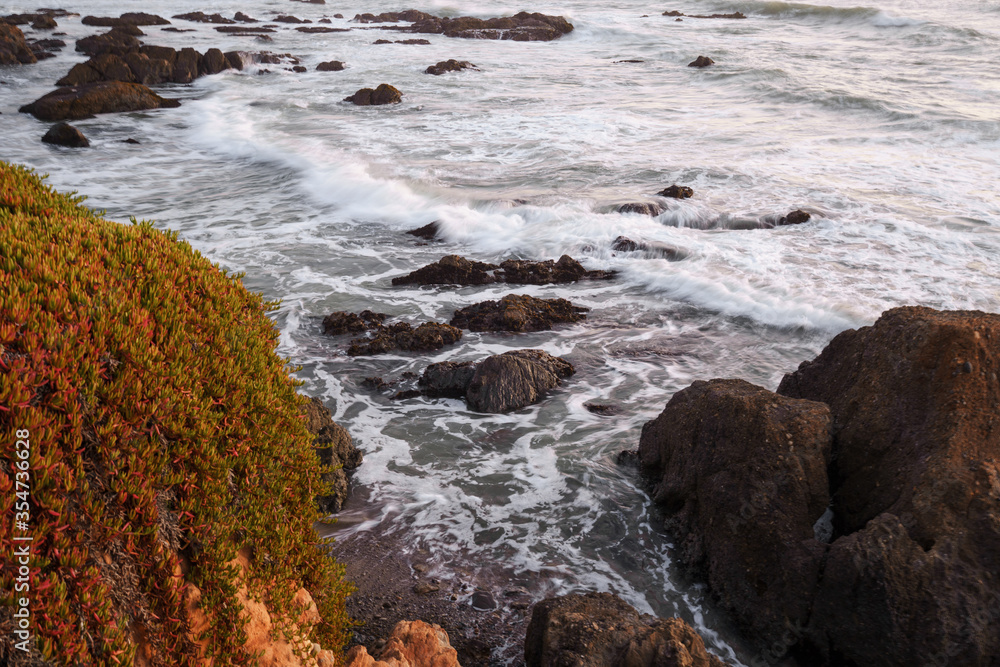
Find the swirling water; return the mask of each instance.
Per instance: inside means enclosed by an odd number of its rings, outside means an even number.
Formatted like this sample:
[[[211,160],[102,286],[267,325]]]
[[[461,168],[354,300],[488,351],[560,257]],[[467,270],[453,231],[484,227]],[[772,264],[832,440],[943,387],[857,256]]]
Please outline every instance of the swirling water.
[[[512,572],[537,595],[588,589],[616,591],[644,611],[681,615],[696,624],[716,652],[734,659],[749,660],[699,588],[682,582],[671,564],[669,540],[634,471],[616,466],[614,454],[637,445],[640,427],[695,378],[738,377],[769,387],[844,329],[869,324],[886,308],[907,304],[996,311],[1000,305],[1000,163],[1000,9],[977,0],[932,4],[901,0],[821,5],[760,0],[687,0],[658,4],[636,0],[543,2],[537,5],[429,0],[413,7],[440,14],[494,16],[526,9],[569,17],[576,31],[552,43],[473,41],[430,36],[430,46],[371,44],[397,35],[332,19],[352,32],[306,35],[283,26],[269,45],[214,32],[211,26],[173,22],[195,32],[179,34],[146,27],[146,43],[289,52],[310,69],[299,75],[278,66],[226,73],[159,91],[184,100],[180,109],[102,116],[76,123],[94,144],[87,150],[58,149],[38,142],[46,126],[16,109],[46,92],[82,55],[71,50],[32,66],[0,68],[0,146],[2,157],[47,172],[56,187],[78,191],[113,219],[152,218],[228,269],[245,271],[247,286],[283,301],[276,317],[283,353],[300,366],[306,392],[323,397],[366,454],[354,482],[369,500],[345,511],[337,538],[349,539],[365,530],[403,530],[432,553],[442,572],[461,569],[489,585],[491,571]],[[508,288],[393,288],[389,279],[451,252],[477,259],[578,257],[587,267],[619,270],[618,281],[516,289],[535,296],[564,297],[592,309],[585,323],[521,337],[468,333],[459,345],[435,354],[348,358],[339,341],[322,336],[320,321],[329,311],[373,308],[408,320],[447,319],[457,307],[508,293]],[[477,415],[455,399],[392,401],[360,386],[365,376],[394,377],[444,359],[466,360],[522,346],[541,348],[574,361],[578,374],[540,405],[507,415]],[[169,16],[194,9],[267,18],[284,12],[307,18],[404,9],[386,0],[315,5],[273,0],[205,4],[181,0],[145,2],[141,10]],[[659,217],[614,213],[615,203],[643,200],[672,182],[694,187],[694,199],[670,202]],[[354,90],[385,81],[403,90],[404,103],[388,108],[359,108],[340,101]],[[617,236],[683,248],[687,257],[676,262],[612,251]],[[800,207],[814,217],[805,225],[758,230],[756,222]],[[429,77],[422,69],[444,58],[471,60],[481,70]],[[446,242],[422,246],[401,232],[439,220]],[[82,14],[118,15],[122,4],[96,0],[66,7]],[[665,9],[692,14],[744,12],[746,20],[667,18]],[[59,20],[68,41],[94,32],[77,17]],[[583,404],[596,399],[623,407],[612,417],[591,414]],[[315,73],[315,64],[334,58],[348,63],[344,72]],[[717,61],[705,71],[685,66],[701,53]],[[34,6],[7,3],[0,13],[31,11]]]

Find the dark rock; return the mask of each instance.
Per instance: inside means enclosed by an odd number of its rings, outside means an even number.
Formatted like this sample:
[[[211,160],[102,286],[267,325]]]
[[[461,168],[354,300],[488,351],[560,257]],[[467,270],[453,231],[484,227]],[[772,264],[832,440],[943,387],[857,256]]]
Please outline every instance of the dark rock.
[[[326,4],[324,0],[294,0],[292,1],[313,4],[317,4],[322,5]]]
[[[184,48],[177,52],[176,60],[174,62],[170,80],[174,83],[190,83],[198,77],[199,73],[199,65],[201,60],[201,56],[197,51],[192,48]]]
[[[440,232],[439,223],[435,221],[417,229],[406,231],[407,234],[428,240],[437,240],[439,232]]]
[[[19,109],[22,113],[30,113],[41,120],[52,121],[82,119],[96,114],[178,107],[180,104],[178,100],[163,98],[141,84],[118,82],[98,82],[79,86],[62,87]]]
[[[751,638],[762,638],[764,646],[778,640],[789,627],[804,627],[809,619],[813,592],[821,576],[825,546],[814,539],[813,527],[830,503],[826,471],[831,456],[832,424],[829,408],[822,403],[785,397],[740,380],[699,381],[674,395],[659,416],[643,426],[639,449],[643,471],[654,480],[653,497],[667,513],[666,526],[675,539],[677,557],[684,565],[707,579],[710,588],[722,607],[730,612]]]
[[[535,605],[527,632],[524,657],[526,667],[723,667],[725,663],[708,653],[700,636],[679,618],[663,619],[641,614],[612,593],[586,593],[545,599]]]
[[[496,275],[497,280],[511,284],[532,284],[536,285],[566,283],[582,280],[605,280],[615,278],[615,272],[599,270],[588,271],[576,260],[566,255],[562,255],[557,262],[552,260],[540,261],[516,260],[506,260],[502,262]]]
[[[224,54],[218,48],[211,48],[200,57],[198,71],[200,75],[213,75],[231,68]]]
[[[274,22],[283,23],[302,24],[311,23],[311,20],[306,20],[300,19],[294,16],[288,15],[280,15],[273,19]]]
[[[339,61],[329,61],[317,64],[316,71],[341,71],[345,69],[343,62]]]
[[[478,69],[475,65],[467,61],[459,61],[454,59],[450,59],[445,61],[439,61],[436,65],[430,66],[425,70],[425,73],[435,75],[441,75],[447,72],[457,71],[461,71],[465,69]]]
[[[482,590],[478,590],[473,593],[470,602],[471,606],[478,611],[491,611],[497,608],[497,603],[491,594],[487,591]]]
[[[241,71],[245,67],[244,60],[245,52],[239,51],[232,51],[223,53],[226,59],[231,68]]]
[[[107,53],[122,55],[128,52],[138,50],[141,45],[137,37],[143,35],[136,26],[118,26],[103,34],[86,37],[76,41],[76,51],[92,56]],[[136,31],[140,32],[139,35],[132,34]]]
[[[413,586],[413,592],[419,595],[426,595],[430,593],[435,592],[440,590],[440,585],[430,584],[426,582],[419,582]]]
[[[43,142],[56,145],[78,148],[83,147],[88,147],[90,144],[81,131],[67,123],[61,122],[51,127],[42,138]]]
[[[392,397],[391,395],[391,400],[407,400],[419,397],[423,394],[421,391],[416,389],[407,389],[396,392]]]
[[[0,22],[0,65],[25,64],[31,64],[37,62],[37,58],[30,48],[21,30],[14,25]]]
[[[466,391],[466,400],[472,410],[489,413],[503,413],[522,408],[540,401],[547,392],[561,384],[561,378],[570,377],[575,371],[569,362],[540,350],[517,350],[492,356],[479,363]]]
[[[715,64],[714,60],[708,57],[700,55],[693,61],[688,64],[689,67],[703,68]]]
[[[321,24],[331,24],[332,20],[328,18],[322,18],[317,21],[317,22]]]
[[[316,498],[321,511],[329,513],[339,512],[347,498],[348,484],[347,471],[353,470],[361,465],[363,458],[361,451],[354,446],[347,430],[332,421],[329,409],[317,398],[310,398],[304,407],[307,428],[315,436],[313,447],[322,465],[331,468],[322,474],[323,481],[332,484],[332,494]]]
[[[645,62],[643,60],[633,59],[627,59],[629,60],[625,60],[613,61],[613,64],[621,64],[625,63],[632,64],[641,63]]]
[[[124,140],[121,142],[134,145],[139,145],[140,143],[139,141],[133,138],[128,138]]]
[[[334,312],[323,319],[323,330],[326,335],[341,335],[349,333],[357,334],[367,330],[379,329],[388,315],[366,310],[358,314],[341,311]]]
[[[373,41],[373,45],[378,45],[390,44],[394,43],[390,40],[383,39],[379,39],[374,42]]]
[[[433,351],[456,342],[462,338],[461,330],[448,324],[429,322],[414,328],[409,323],[397,323],[384,327],[379,327],[370,338],[353,339],[347,353],[351,356],[372,355],[398,350],[411,351]]]
[[[361,385],[366,388],[378,391],[384,391],[392,387],[396,382],[387,382],[380,376],[371,376],[363,379]]]
[[[308,71],[306,67],[302,66],[294,66],[292,69],[293,72],[300,73],[304,73]]]
[[[441,18],[425,14],[416,20],[409,30],[416,33],[444,34],[449,37],[480,39],[507,39],[517,41],[550,41],[572,31],[574,26],[560,16],[551,16],[538,13],[521,12],[513,16],[493,18],[484,20],[472,17]]]
[[[808,212],[801,210],[796,210],[791,212],[787,215],[780,218],[777,223],[778,226],[800,224],[810,221],[811,216]]]
[[[395,104],[401,102],[401,92],[393,86],[384,83],[379,85],[376,89],[364,88],[359,90],[354,94],[344,99],[345,102],[351,102],[356,105],[362,106]]]
[[[139,52],[132,52],[125,54],[124,59],[132,73],[136,82],[145,85],[154,85],[170,81],[172,76],[176,54],[174,50],[167,47],[143,47]]]
[[[311,34],[316,34],[345,32],[349,32],[349,29],[341,28],[323,27],[297,27],[295,31]]]
[[[652,202],[634,202],[624,204],[617,206],[615,210],[620,213],[637,213],[654,217],[660,215],[665,210],[663,206],[658,203]]]
[[[251,17],[241,11],[237,11],[234,16],[234,21],[244,23],[256,23],[260,22],[259,20]]]
[[[917,664],[990,665],[1000,653],[1000,636],[995,630],[1000,613],[1000,478],[1000,430],[997,426],[997,406],[1000,402],[1000,316],[976,311],[941,311],[907,306],[886,311],[873,326],[841,332],[818,357],[784,378],[777,391],[784,395],[826,402],[834,415],[834,447],[831,474],[835,534],[810,620],[809,641],[820,656],[850,664]]]
[[[629,252],[642,251],[649,257],[666,259],[670,261],[678,261],[687,257],[687,251],[658,242],[637,242],[623,236],[618,236],[612,244],[612,250],[619,252]]]
[[[368,13],[356,15],[351,21],[361,23],[376,23],[397,22],[401,21],[414,22],[424,20],[435,19],[432,15],[415,10],[407,10],[402,12],[388,12],[376,15]]]
[[[195,32],[195,29],[184,29],[173,27],[169,27],[161,29],[164,32],[184,33],[191,32]]]
[[[37,30],[53,30],[58,27],[57,22],[51,16],[45,15],[41,15],[32,22],[31,25],[32,29]]]
[[[266,33],[276,33],[275,29],[267,27],[252,27],[243,25],[245,26],[219,26],[214,29],[220,33],[247,36],[245,35],[255,36]]]
[[[392,285],[417,284],[421,285],[440,284],[471,285],[483,285],[492,283],[497,281],[489,272],[498,268],[496,265],[469,260],[457,255],[447,255],[437,262],[421,268],[405,276],[399,276],[392,279]]]
[[[466,391],[475,373],[475,365],[471,362],[454,362],[446,361],[429,365],[419,380],[419,385],[425,388],[426,394],[431,397],[461,398],[465,396]]]
[[[486,301],[456,311],[451,323],[454,326],[473,331],[498,331],[524,332],[550,330],[553,324],[579,321],[586,318],[584,313],[590,309],[574,306],[566,299],[553,299],[545,300],[525,295],[507,295],[499,301]]]
[[[586,409],[591,413],[606,416],[611,416],[621,414],[625,411],[620,405],[614,404],[591,401],[583,404]]]
[[[159,25],[169,25],[170,21],[162,17],[156,15],[138,12],[123,13],[119,18],[107,17],[86,16],[81,20],[84,25],[107,27],[114,27],[126,25],[142,26]]]
[[[172,18],[204,23],[221,24],[232,24],[236,22],[217,14],[208,15],[200,11],[171,16]]]
[[[428,39],[418,38],[414,39],[396,40],[395,42],[396,44],[411,45],[430,45],[431,43]]]
[[[736,12],[728,14],[696,15],[687,15],[675,10],[670,10],[663,12],[662,16],[677,17],[702,18],[736,19],[744,19],[747,17],[740,12]]]
[[[111,53],[102,53],[91,58],[86,62],[75,65],[68,74],[56,83],[60,86],[69,86],[80,85],[102,81],[113,81],[136,82],[137,79],[126,60],[121,56]],[[149,83],[159,83],[161,80],[154,80]],[[147,84],[146,80],[139,83]]]
[[[60,50],[66,46],[66,41],[59,39],[42,39],[36,40],[29,46],[34,50],[36,49],[51,50]]]
[[[341,19],[342,19],[344,18],[343,14],[337,13],[338,14],[334,14],[334,18]]]
[[[664,189],[657,193],[660,196],[677,199],[683,199],[693,197],[693,189],[687,186],[681,186],[674,184]]]
[[[617,465],[625,466],[640,467],[640,458],[638,449],[633,449],[631,450],[621,450],[616,456],[615,460]]]

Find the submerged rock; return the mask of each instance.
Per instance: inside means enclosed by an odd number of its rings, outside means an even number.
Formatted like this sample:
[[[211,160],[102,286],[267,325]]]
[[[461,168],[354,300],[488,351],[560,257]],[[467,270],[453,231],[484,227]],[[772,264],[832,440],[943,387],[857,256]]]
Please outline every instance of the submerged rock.
[[[83,147],[89,147],[90,143],[79,129],[65,122],[61,122],[51,127],[42,138],[43,142],[56,145],[78,148]]]
[[[329,61],[325,62],[322,62],[317,65],[316,71],[341,71],[345,69],[343,62],[339,61]]]
[[[660,196],[677,199],[683,199],[693,197],[693,189],[687,186],[681,186],[674,184],[656,193]]]
[[[453,362],[448,361],[432,364],[427,367],[419,380],[419,384],[423,387],[426,394],[431,397],[461,398],[465,396],[466,391],[475,373],[475,365],[471,362]]]
[[[171,16],[172,18],[204,23],[219,24],[233,24],[235,21],[228,19],[217,13],[210,15],[200,11]]]
[[[725,663],[707,652],[703,640],[692,628],[679,618],[663,619],[640,613],[613,593],[585,593],[545,599],[535,605],[527,631],[524,654],[526,667],[723,667]]]
[[[451,321],[451,325],[472,331],[513,332],[525,332],[550,330],[554,324],[575,322],[585,319],[588,308],[574,306],[570,301],[563,299],[540,299],[526,295],[507,295],[499,301],[486,301],[456,311]]]
[[[362,106],[395,104],[401,102],[402,95],[400,91],[391,85],[382,83],[376,89],[366,88],[360,89],[354,94],[344,99],[345,102],[351,102],[356,105]]]
[[[117,18],[109,17],[104,17],[86,16],[81,20],[84,25],[107,27],[114,27],[126,25],[142,26],[159,25],[169,25],[170,21],[157,15],[140,12],[127,12]]]
[[[787,215],[780,218],[777,223],[778,226],[801,224],[807,222],[811,219],[811,215],[807,212],[799,209],[791,212]]]
[[[553,284],[573,282],[581,280],[606,280],[614,278],[616,273],[612,271],[594,270],[588,271],[576,260],[567,255],[563,255],[556,261],[550,260],[540,261],[518,260],[506,260],[501,263],[497,274],[498,280],[510,284],[532,284],[536,285]]]
[[[558,260],[533,261],[527,260],[505,260],[499,266],[467,259],[457,255],[449,255],[436,262],[403,276],[393,278],[392,285],[418,284],[423,285],[448,284],[463,285],[484,285],[498,282],[512,284],[533,284],[537,285],[563,283],[581,280],[601,280],[614,278],[615,272],[598,270],[588,271],[577,261],[565,254]],[[436,223],[408,233],[432,239],[437,232]]]
[[[332,420],[329,409],[317,398],[311,398],[305,405],[305,416],[308,430],[315,436],[313,447],[322,464],[332,469],[322,474],[323,480],[332,484],[332,494],[316,498],[322,512],[330,513],[340,512],[347,497],[348,489],[348,473],[361,465],[363,458],[361,451],[354,445],[348,432]]]
[[[640,251],[653,258],[662,258],[671,261],[680,261],[688,256],[688,251],[659,242],[650,242],[642,241],[638,242],[623,236],[618,236],[612,244],[612,250],[619,252],[631,252]]]
[[[178,107],[180,104],[179,100],[163,98],[142,84],[119,82],[100,82],[78,86],[62,87],[19,109],[22,113],[29,113],[42,120],[48,121],[71,120],[86,118],[96,114]]]
[[[22,31],[14,25],[0,21],[0,65],[31,64],[37,62],[37,58],[29,46]]]
[[[406,234],[411,235],[428,240],[437,240],[440,232],[440,227],[439,223],[435,221],[416,229],[407,231]]]
[[[564,17],[546,15],[538,13],[520,12],[512,16],[484,19],[469,17],[441,18],[427,15],[416,21],[411,28],[412,32],[442,34],[451,37],[477,39],[499,39],[519,41],[548,41],[556,39],[572,31],[574,27]]]
[[[688,67],[704,68],[715,64],[715,61],[708,57],[700,55],[692,62],[688,63]]]
[[[497,281],[491,272],[498,268],[496,265],[470,260],[457,255],[449,255],[436,262],[416,270],[404,276],[399,276],[392,279],[392,285],[416,284],[420,285],[443,284],[468,285],[483,285],[493,283]]]
[[[436,65],[430,66],[425,70],[425,74],[440,75],[450,72],[455,72],[467,69],[473,69],[478,71],[478,69],[473,63],[466,61],[459,61],[454,59],[450,59],[445,61],[439,61]]]
[[[620,213],[637,213],[654,217],[659,215],[664,212],[664,208],[661,204],[654,202],[633,202],[619,205],[614,209]]]

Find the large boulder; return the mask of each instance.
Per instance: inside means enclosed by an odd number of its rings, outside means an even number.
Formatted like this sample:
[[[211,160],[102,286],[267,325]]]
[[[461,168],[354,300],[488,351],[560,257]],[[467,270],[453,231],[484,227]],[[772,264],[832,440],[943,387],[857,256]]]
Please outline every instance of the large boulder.
[[[96,114],[178,107],[179,100],[163,98],[141,84],[118,82],[98,82],[79,86],[62,87],[19,109],[22,113],[30,113],[41,120],[49,121],[72,120],[86,118]]]
[[[942,311],[908,306],[888,311],[872,326],[840,333],[817,358],[782,379],[779,394],[827,402],[835,419],[832,473],[834,525],[839,538],[832,544],[810,624],[810,637],[818,653],[865,665],[912,664],[995,665],[1000,647],[1000,506],[1000,316],[976,311]]]
[[[361,106],[394,104],[401,102],[402,95],[400,91],[391,85],[383,83],[374,89],[368,88],[361,89],[352,95],[344,99],[345,102],[351,102],[356,105]]]
[[[556,39],[572,31],[574,26],[561,16],[553,16],[536,13],[520,12],[512,16],[483,19],[468,17],[442,18],[426,15],[416,20],[410,30],[417,33],[440,34],[450,37],[478,39],[498,39],[520,41],[548,41]]]
[[[538,285],[574,282],[581,280],[604,280],[614,278],[616,273],[612,271],[594,270],[588,271],[578,261],[567,255],[563,255],[557,260],[534,261],[522,260],[506,260],[501,263],[497,275],[498,279],[509,284],[533,284]]]
[[[482,285],[494,283],[496,279],[491,272],[499,267],[493,264],[469,260],[457,255],[449,255],[436,262],[416,270],[404,276],[399,276],[392,279],[392,285],[416,284],[420,285],[441,284],[470,285]]]
[[[825,545],[815,539],[814,526],[831,502],[826,473],[831,453],[832,423],[829,408],[822,403],[784,397],[741,380],[698,381],[673,396],[659,416],[643,426],[639,450],[643,471],[655,480],[653,498],[667,509],[667,528],[674,536],[680,561],[706,579],[716,598],[752,637],[780,637],[788,628],[803,628],[809,620],[812,596],[820,577]]]
[[[29,64],[37,62],[36,57],[27,43],[21,30],[14,25],[0,21],[0,65]]]
[[[499,301],[489,300],[456,311],[451,321],[452,326],[474,331],[513,332],[526,332],[550,330],[554,324],[561,323],[576,322],[585,319],[588,308],[575,306],[566,299],[540,299],[526,295],[507,295]]]
[[[50,144],[76,148],[85,147],[89,147],[90,143],[79,129],[65,122],[61,122],[51,127],[42,138],[42,141]]]
[[[162,17],[156,15],[140,12],[127,12],[117,18],[111,17],[106,17],[86,16],[82,19],[82,23],[86,25],[108,27],[115,27],[125,25],[147,26],[154,25],[169,25],[170,21]]]
[[[451,646],[447,632],[438,625],[426,623],[419,621],[400,621],[394,628],[391,635],[379,652],[377,660],[368,654],[367,649],[363,646],[356,646],[349,651],[344,658],[345,667],[461,667],[458,661],[457,652]]]
[[[138,50],[141,44],[138,38],[144,34],[135,25],[127,25],[116,26],[106,33],[86,37],[76,41],[76,51],[92,56],[104,53],[110,53],[122,55],[131,51]]]
[[[703,640],[692,628],[679,618],[664,619],[642,614],[612,593],[586,593],[545,599],[534,606],[525,642],[525,667],[722,667],[725,663],[707,652]]]
[[[333,421],[329,410],[319,399],[312,397],[305,405],[305,417],[308,429],[314,436],[313,446],[322,465],[328,468],[322,475],[324,481],[332,484],[332,491],[331,495],[317,496],[317,502],[322,512],[329,513],[339,512],[347,498],[348,490],[348,481],[347,472],[355,469],[362,464],[363,455],[352,442],[350,435],[343,427]]]

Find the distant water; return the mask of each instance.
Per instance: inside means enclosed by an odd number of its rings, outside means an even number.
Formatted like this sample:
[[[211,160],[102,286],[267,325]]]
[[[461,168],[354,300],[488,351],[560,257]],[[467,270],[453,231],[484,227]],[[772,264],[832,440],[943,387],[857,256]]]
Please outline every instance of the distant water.
[[[670,564],[669,541],[632,471],[615,466],[614,454],[638,444],[640,426],[692,380],[735,376],[773,388],[783,374],[817,353],[839,330],[870,324],[884,309],[903,304],[1000,311],[1000,8],[996,3],[889,1],[865,5],[738,1],[506,3],[424,2],[413,7],[438,14],[496,16],[526,9],[567,16],[577,30],[552,43],[469,41],[430,35],[431,46],[371,45],[376,38],[398,36],[347,22],[357,13],[405,9],[389,2],[317,5],[268,0],[222,3],[144,2],[141,10],[169,16],[194,9],[267,18],[283,12],[312,20],[342,12],[348,33],[306,35],[283,26],[270,45],[220,34],[207,25],[174,21],[197,32],[179,34],[146,27],[148,44],[292,52],[310,72],[228,73],[160,91],[184,99],[181,109],[94,118],[76,123],[93,142],[89,150],[58,149],[39,143],[46,125],[16,111],[84,58],[72,48],[34,66],[0,68],[0,156],[47,172],[57,188],[79,191],[112,219],[153,218],[229,269],[247,272],[246,286],[281,300],[282,352],[299,366],[308,392],[323,396],[367,456],[355,479],[374,505],[346,512],[339,540],[392,520],[434,553],[442,573],[459,570],[489,586],[502,563],[538,596],[574,590],[613,590],[644,611],[682,616],[697,625],[715,651],[734,659],[740,647],[696,587],[683,584]],[[330,311],[372,308],[412,321],[447,320],[456,308],[513,291],[505,288],[392,288],[389,279],[451,253],[489,261],[510,257],[546,259],[569,253],[589,267],[619,270],[619,281],[516,289],[535,296],[568,298],[592,309],[586,323],[524,336],[467,334],[460,345],[437,354],[348,359],[339,342],[321,335],[321,318]],[[579,373],[543,404],[506,416],[476,415],[454,400],[391,401],[359,386],[364,376],[421,372],[430,361],[473,359],[520,347],[537,347],[573,360]],[[697,194],[656,217],[613,213],[615,204],[644,200],[672,182],[691,186]],[[404,102],[391,108],[358,108],[339,101],[359,88],[386,82],[404,91]],[[688,256],[677,263],[611,250],[617,236],[682,248]],[[420,247],[402,231],[440,220],[448,242]],[[806,225],[754,230],[761,220],[801,208],[814,216]],[[470,60],[482,70],[429,77],[425,67],[448,58]],[[82,14],[119,15],[123,3],[100,0],[66,6]],[[747,20],[674,19],[660,15],[671,8],[689,14],[744,12]],[[591,415],[583,403],[597,399],[621,405],[620,417]],[[94,32],[76,18],[59,20],[68,41]],[[344,72],[314,73],[315,64],[334,58],[348,63]],[[705,71],[685,66],[700,54],[717,61]],[[0,13],[31,11],[35,5],[3,4]]]

